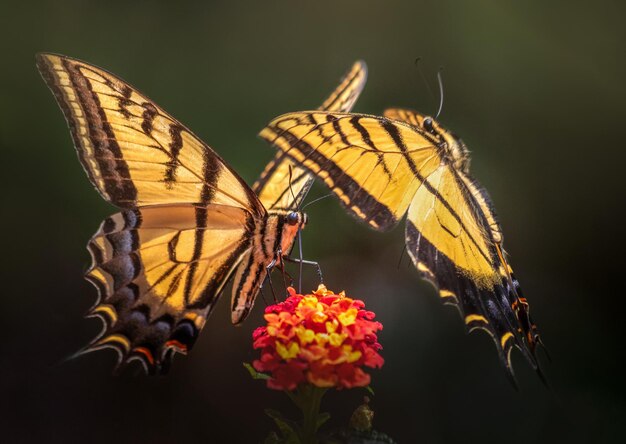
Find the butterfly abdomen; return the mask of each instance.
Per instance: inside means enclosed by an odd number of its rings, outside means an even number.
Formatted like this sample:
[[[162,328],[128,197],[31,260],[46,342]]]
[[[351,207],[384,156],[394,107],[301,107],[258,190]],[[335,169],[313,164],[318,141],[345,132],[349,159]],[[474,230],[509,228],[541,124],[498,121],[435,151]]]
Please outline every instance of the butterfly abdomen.
[[[271,261],[274,254],[273,247],[276,236],[277,237],[275,220],[274,222],[273,218],[268,217],[257,221],[254,233],[251,239],[251,246],[244,256],[237,269],[233,283],[231,306],[231,320],[233,324],[237,324],[243,321],[249,313],[265,277],[266,271],[266,267]]]

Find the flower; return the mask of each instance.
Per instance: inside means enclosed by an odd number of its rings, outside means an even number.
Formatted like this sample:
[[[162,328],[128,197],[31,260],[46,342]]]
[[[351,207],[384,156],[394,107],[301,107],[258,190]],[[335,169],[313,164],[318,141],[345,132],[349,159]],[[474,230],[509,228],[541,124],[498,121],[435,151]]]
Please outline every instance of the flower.
[[[253,366],[256,370],[270,375],[267,384],[269,388],[281,390],[293,390],[303,383],[309,383],[319,387],[349,388],[367,386],[370,382],[370,376],[363,368],[379,368],[385,363],[379,352],[382,348],[378,341],[377,332],[382,329],[382,324],[374,321],[375,313],[364,309],[365,304],[361,301],[347,297],[344,292],[335,294],[320,283],[317,290],[308,295],[297,294],[293,288],[288,288],[289,297],[284,301],[267,307],[264,317],[268,324],[253,331],[253,348],[261,350],[260,359],[254,361]]]

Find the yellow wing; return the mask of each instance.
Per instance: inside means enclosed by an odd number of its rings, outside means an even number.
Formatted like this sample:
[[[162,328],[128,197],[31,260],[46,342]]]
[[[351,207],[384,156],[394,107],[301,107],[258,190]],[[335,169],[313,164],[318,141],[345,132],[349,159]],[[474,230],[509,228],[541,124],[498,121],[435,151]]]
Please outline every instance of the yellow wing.
[[[314,181],[313,176],[290,160],[284,153],[278,152],[268,165],[252,188],[258,195],[260,200],[268,210],[293,210],[299,207],[302,201],[306,196]],[[367,67],[364,61],[357,61],[345,75],[339,84],[319,109],[328,111],[347,112],[352,109],[365,85],[367,77]]]
[[[174,352],[186,353],[193,345],[209,314],[229,277],[241,259],[250,249],[251,217],[247,211],[235,207],[211,204],[205,207],[181,204],[147,207],[124,211],[106,219],[88,245],[92,258],[92,265],[85,277],[98,288],[99,300],[91,313],[105,320],[105,327],[99,336],[87,347],[87,351],[108,347],[118,350],[120,364],[137,358],[149,372],[166,371]]]
[[[528,315],[528,307],[505,259],[501,247],[501,233],[487,193],[463,171],[468,167],[467,149],[460,139],[445,130],[434,120],[406,110],[386,113],[395,119],[355,114],[308,112],[286,114],[272,121],[262,132],[262,136],[326,182],[351,212],[377,229],[389,229],[408,211],[406,240],[410,256],[423,276],[435,284],[445,302],[458,306],[469,329],[482,328],[491,334],[504,364],[511,375],[510,350],[516,345],[537,369],[533,353],[538,334]]]
[[[415,175],[427,176],[438,167],[440,160],[434,140],[427,134],[418,132],[409,125],[393,123],[387,119],[368,115],[320,112],[303,112],[286,114],[272,121],[259,135],[275,145],[283,152],[324,181],[339,197],[346,209],[358,218],[367,221],[374,229],[387,230],[393,227],[406,212],[419,183]]]
[[[519,334],[527,329],[525,321],[518,316],[517,306],[520,302],[514,284],[507,276],[506,266],[500,253],[499,244],[494,240],[484,211],[486,207],[479,204],[468,183],[478,191],[478,186],[460,172],[456,171],[447,164],[443,164],[428,176],[415,194],[407,215],[406,238],[407,250],[417,268],[423,276],[434,284],[444,302],[458,307],[469,330],[480,328],[486,331],[492,336],[505,366],[511,372],[510,352],[514,346],[519,347],[536,369],[536,362],[532,355],[533,342],[525,343]]]
[[[80,160],[90,179],[104,199],[121,208],[131,208],[147,205],[180,203],[221,204],[249,209],[253,214],[262,215],[265,211],[255,195],[240,177],[226,165],[217,154],[180,123],[131,86],[115,76],[95,66],[63,56],[50,54],[38,54],[36,60],[42,76],[54,94],[67,119]]]

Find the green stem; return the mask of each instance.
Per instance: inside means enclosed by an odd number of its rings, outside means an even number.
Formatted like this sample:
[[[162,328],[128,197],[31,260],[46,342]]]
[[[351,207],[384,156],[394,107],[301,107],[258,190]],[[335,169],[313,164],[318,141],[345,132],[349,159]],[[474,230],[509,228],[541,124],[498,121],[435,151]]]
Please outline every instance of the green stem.
[[[301,444],[318,444],[317,435],[319,416],[321,401],[327,389],[318,387],[311,385],[305,385],[299,389],[296,396],[290,396],[293,402],[301,409],[303,416],[303,421],[301,437]]]

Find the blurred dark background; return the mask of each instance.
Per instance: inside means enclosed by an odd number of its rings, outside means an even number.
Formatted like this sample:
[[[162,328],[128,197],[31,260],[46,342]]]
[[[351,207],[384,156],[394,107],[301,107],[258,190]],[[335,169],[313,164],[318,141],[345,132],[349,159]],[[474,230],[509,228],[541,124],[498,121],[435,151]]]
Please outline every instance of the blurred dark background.
[[[321,261],[329,287],[364,300],[386,326],[381,336],[386,365],[373,375],[375,426],[403,442],[445,443],[468,442],[618,442],[624,439],[626,415],[623,332],[624,164],[625,45],[624,2],[422,1],[348,1],[152,2],[55,0],[34,2],[3,2],[0,6],[0,148],[2,152],[2,342],[0,357],[0,432],[3,442],[260,442],[274,425],[262,412],[267,406],[292,414],[286,397],[249,378],[241,363],[256,358],[251,349],[251,331],[261,323],[262,302],[242,328],[230,326],[227,302],[220,303],[189,357],[179,357],[167,377],[144,377],[135,366],[117,376],[112,375],[115,354],[108,350],[62,363],[100,330],[99,321],[81,318],[95,300],[95,290],[81,277],[90,260],[84,246],[103,218],[115,211],[94,192],[77,160],[63,116],[33,65],[36,51],[53,51],[82,59],[112,71],[140,89],[207,141],[251,184],[274,152],[255,136],[271,118],[284,112],[317,107],[353,61],[361,57],[369,64],[369,81],[355,111],[379,114],[385,106],[406,106],[434,113],[437,105],[413,63],[418,56],[434,89],[437,68],[444,65],[445,101],[440,121],[463,137],[473,153],[472,173],[490,192],[500,217],[511,259],[553,360],[541,359],[554,390],[546,389],[518,353],[513,356],[520,389],[517,393],[507,381],[490,338],[481,332],[466,336],[456,310],[442,306],[430,285],[421,281],[407,258],[396,268],[403,246],[403,228],[382,235],[352,221],[332,198],[309,207],[310,223],[304,235],[306,256]],[[344,423],[365,392],[356,390],[329,394],[324,404],[335,424]],[[309,289],[316,285],[314,273],[305,275]],[[326,193],[320,185],[310,196]]]

